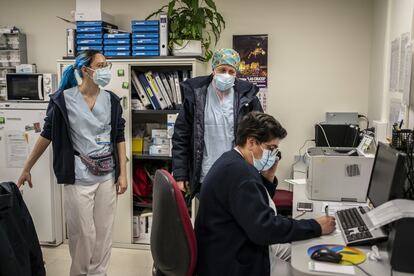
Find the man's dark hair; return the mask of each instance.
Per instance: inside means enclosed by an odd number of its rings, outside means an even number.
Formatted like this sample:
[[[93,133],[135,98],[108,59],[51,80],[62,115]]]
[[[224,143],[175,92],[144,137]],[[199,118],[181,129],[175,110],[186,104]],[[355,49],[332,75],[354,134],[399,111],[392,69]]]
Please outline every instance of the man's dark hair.
[[[277,138],[281,139],[286,138],[287,132],[277,120],[272,116],[264,113],[258,112],[250,112],[242,119],[238,126],[236,137],[236,145],[241,146],[245,145],[248,137],[251,137],[255,139],[260,143],[264,143]]]

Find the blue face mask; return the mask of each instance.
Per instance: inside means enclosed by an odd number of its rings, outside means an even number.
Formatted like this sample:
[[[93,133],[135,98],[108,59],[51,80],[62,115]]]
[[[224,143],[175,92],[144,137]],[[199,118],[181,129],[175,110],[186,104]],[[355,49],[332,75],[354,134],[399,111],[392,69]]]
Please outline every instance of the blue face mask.
[[[110,82],[111,78],[111,72],[109,67],[103,67],[105,68],[101,68],[94,70],[93,68],[94,72],[92,80],[98,85],[102,87],[104,87]]]
[[[221,91],[226,91],[233,87],[234,86],[235,78],[235,77],[229,74],[215,74],[214,77],[214,83],[216,88]]]
[[[272,155],[270,150],[262,148],[263,152],[262,157],[261,159],[255,159],[253,155],[254,167],[259,171],[265,171],[271,168],[279,159],[279,158],[276,153]]]

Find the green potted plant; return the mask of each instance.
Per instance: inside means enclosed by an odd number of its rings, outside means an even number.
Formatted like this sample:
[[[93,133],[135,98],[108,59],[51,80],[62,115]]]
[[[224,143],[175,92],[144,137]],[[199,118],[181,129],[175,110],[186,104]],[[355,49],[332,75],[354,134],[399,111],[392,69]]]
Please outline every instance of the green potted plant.
[[[193,56],[197,51],[200,56],[203,49],[205,59],[208,60],[212,57],[212,52],[210,48],[214,38],[214,44],[216,45],[222,31],[225,27],[225,22],[222,16],[217,10],[216,6],[213,0],[171,0],[168,4],[151,14],[146,18],[148,19],[162,13],[167,15],[169,20],[168,24],[169,34],[169,48],[173,55],[184,55],[188,53]]]

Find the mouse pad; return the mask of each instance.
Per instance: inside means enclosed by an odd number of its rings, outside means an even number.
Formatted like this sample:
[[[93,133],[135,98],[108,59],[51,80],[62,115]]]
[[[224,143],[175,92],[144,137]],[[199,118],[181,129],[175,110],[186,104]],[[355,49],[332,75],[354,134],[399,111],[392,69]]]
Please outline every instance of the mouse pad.
[[[310,257],[313,253],[319,249],[323,248],[327,248],[342,255],[342,261],[339,263],[342,265],[348,265],[359,264],[363,263],[366,259],[366,256],[364,252],[353,247],[343,246],[345,245],[326,244],[322,244],[320,245],[316,245],[309,248],[307,252]]]

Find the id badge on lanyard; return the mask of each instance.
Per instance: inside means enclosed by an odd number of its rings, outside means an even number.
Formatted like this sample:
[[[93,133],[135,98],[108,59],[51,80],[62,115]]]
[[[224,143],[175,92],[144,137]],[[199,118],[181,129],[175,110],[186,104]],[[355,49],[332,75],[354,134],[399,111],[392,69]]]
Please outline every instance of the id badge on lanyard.
[[[96,143],[99,145],[107,145],[111,144],[111,142],[110,135],[97,135],[95,139]]]

